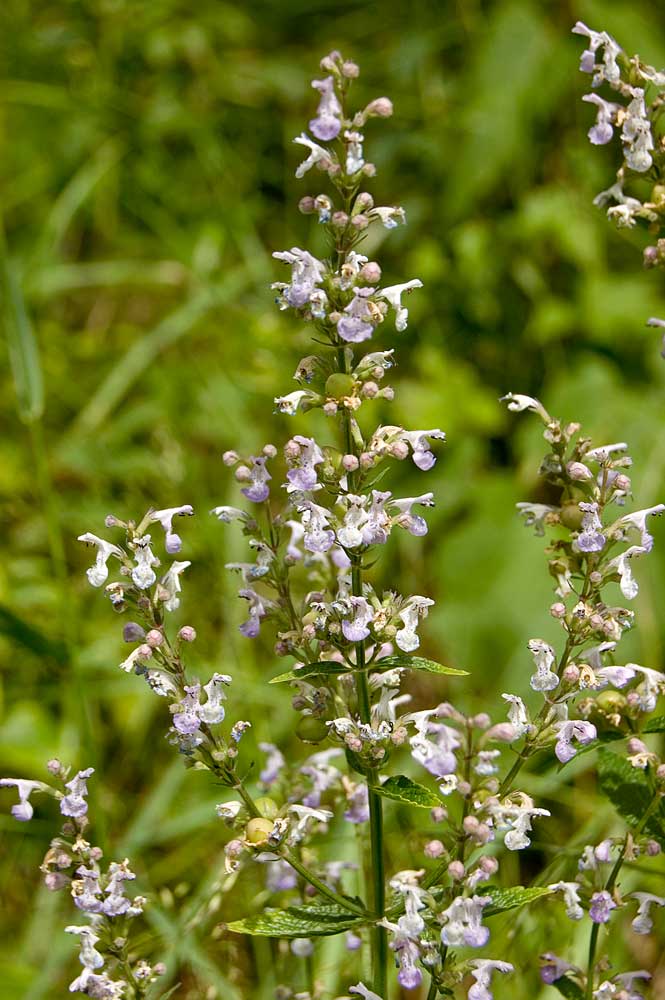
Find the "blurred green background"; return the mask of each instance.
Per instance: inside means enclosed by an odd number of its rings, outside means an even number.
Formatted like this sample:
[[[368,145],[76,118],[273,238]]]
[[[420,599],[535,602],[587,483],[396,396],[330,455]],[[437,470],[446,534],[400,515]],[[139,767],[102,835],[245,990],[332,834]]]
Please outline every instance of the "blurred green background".
[[[400,536],[373,577],[438,600],[423,632],[425,652],[472,673],[467,684],[414,685],[416,705],[451,697],[466,710],[495,709],[500,691],[525,691],[532,663],[525,644],[530,637],[556,638],[542,541],[521,526],[513,510],[516,500],[534,497],[542,442],[536,420],[507,414],[497,398],[508,390],[539,394],[552,413],[581,421],[598,442],[630,441],[638,507],[665,497],[664,363],[646,317],[665,314],[661,275],[640,270],[645,232],[616,232],[591,202],[613,180],[618,148],[592,149],[585,137],[593,113],[579,101],[589,82],[576,71],[582,43],[569,30],[579,17],[659,67],[665,65],[665,19],[658,4],[645,2],[414,1],[226,3],[215,0],[4,0],[0,9],[0,196],[15,322],[32,322],[38,348],[29,385],[17,385],[2,353],[0,484],[3,508],[0,569],[0,773],[39,777],[49,756],[96,768],[92,798],[95,839],[116,856],[128,853],[154,903],[148,913],[172,981],[183,981],[182,997],[270,997],[272,972],[257,983],[252,967],[269,967],[270,944],[247,945],[216,926],[247,906],[216,895],[226,832],[212,808],[223,795],[205,775],[186,772],[164,739],[164,705],[119,669],[122,623],[84,578],[89,556],[75,536],[102,530],[104,515],[140,516],[148,505],[193,504],[201,516],[183,525],[184,556],[192,559],[178,620],[198,628],[191,669],[234,674],[230,715],[254,719],[253,739],[273,739],[301,759],[307,751],[293,743],[289,693],[265,685],[278,666],[268,640],[249,643],[236,630],[245,609],[222,565],[245,552],[241,538],[206,515],[212,505],[237,501],[237,493],[219,455],[230,446],[248,453],[319,423],[272,416],[272,397],[292,389],[291,372],[308,347],[305,330],[274,307],[268,282],[283,277],[270,252],[295,245],[322,248],[315,222],[296,213],[298,197],[319,193],[321,175],[293,178],[299,154],[290,142],[313,114],[318,59],[335,46],[361,64],[357,104],[385,93],[395,101],[395,117],[367,127],[368,157],[377,163],[376,201],[405,205],[408,227],[371,237],[388,284],[419,276],[426,288],[408,301],[412,321],[398,342],[397,401],[362,411],[368,421],[443,428],[449,437],[436,468],[425,478],[408,462],[395,468],[390,487],[398,496],[433,489],[439,498],[427,544]],[[1,997],[62,997],[77,967],[75,946],[61,928],[73,918],[69,900],[40,889],[37,868],[58,818],[43,801],[32,824],[20,827],[8,815],[9,793],[0,812]],[[612,812],[590,796],[592,754],[555,776],[533,775],[528,786],[560,812],[536,833],[533,852],[506,860],[502,877],[527,881],[568,835],[585,844],[609,828]],[[537,997],[536,953],[554,945],[579,956],[586,937],[552,908],[494,924],[492,956],[513,959],[521,977],[496,986],[496,997]],[[638,630],[624,641],[625,658],[663,669],[665,530],[657,523],[655,555],[639,564]],[[349,984],[339,945],[328,941],[317,954],[331,991]],[[654,942],[631,935],[616,969],[657,966]],[[422,840],[396,815],[410,854],[395,856],[393,866],[418,867]]]

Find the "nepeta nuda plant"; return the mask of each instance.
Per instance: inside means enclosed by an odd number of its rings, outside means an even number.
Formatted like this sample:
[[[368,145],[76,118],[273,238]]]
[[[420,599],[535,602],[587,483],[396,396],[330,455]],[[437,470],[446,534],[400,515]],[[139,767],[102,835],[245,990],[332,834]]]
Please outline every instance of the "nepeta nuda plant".
[[[665,210],[665,188],[663,174],[665,155],[662,115],[665,104],[665,73],[643,62],[637,54],[629,58],[614,39],[606,32],[593,31],[580,21],[571,30],[587,39],[588,45],[580,58],[580,71],[592,76],[592,92],[584,95],[582,100],[596,106],[596,123],[588,130],[588,137],[593,145],[606,145],[613,141],[616,129],[621,143],[622,160],[613,185],[596,196],[594,204],[607,208],[607,215],[618,227],[632,228],[639,224],[648,228],[650,238],[655,241],[644,247],[643,258],[645,268],[662,268],[665,264],[665,239],[661,235]],[[604,87],[618,99],[609,101],[595,91]],[[665,328],[665,320],[651,317],[646,325]]]
[[[190,766],[206,770],[230,792],[216,812],[232,832],[224,850],[230,892],[245,866],[261,866],[271,905],[229,925],[229,931],[289,940],[294,972],[279,997],[330,997],[338,984],[318,978],[316,938],[343,934],[348,957],[341,970],[351,994],[369,1000],[388,1000],[397,990],[491,1000],[493,976],[514,973],[511,996],[533,996],[530,946],[515,937],[508,954],[494,951],[491,916],[532,902],[588,929],[585,962],[546,951],[541,957],[541,980],[571,1000],[639,1000],[648,971],[618,971],[612,964],[612,932],[622,934],[627,913],[634,933],[647,935],[665,898],[623,880],[628,863],[658,855],[665,840],[665,766],[642,737],[665,730],[662,717],[653,718],[665,675],[652,667],[622,662],[616,650],[634,615],[625,605],[638,595],[633,563],[653,548],[648,519],[665,511],[663,504],[625,513],[632,492],[626,443],[594,445],[578,425],[553,418],[536,398],[510,393],[504,397],[510,411],[531,411],[542,421],[547,450],[539,472],[551,503],[520,502],[519,512],[540,537],[548,534],[547,558],[556,598],[549,611],[562,630],[558,648],[538,637],[529,638],[524,689],[504,694],[494,713],[464,714],[462,680],[453,680],[454,699],[412,711],[409,677],[420,670],[435,684],[464,673],[419,656],[419,629],[434,602],[425,595],[376,590],[373,567],[394,530],[425,536],[432,491],[401,499],[389,490],[392,463],[411,460],[424,476],[434,466],[442,430],[372,424],[372,400],[393,398],[393,389],[383,385],[395,351],[384,342],[407,327],[406,293],[422,286],[418,278],[383,287],[380,265],[360,252],[364,234],[372,224],[392,228],[406,221],[402,207],[376,205],[366,187],[376,168],[364,160],[364,130],[372,118],[388,118],[393,105],[381,97],[355,113],[349,109],[349,90],[359,68],[334,51],[323,60],[317,114],[295,142],[308,151],[295,176],[316,170],[331,183],[330,194],[306,195],[300,211],[317,216],[329,236],[330,254],[324,261],[298,247],[273,255],[291,269],[290,280],[277,282],[278,305],[312,326],[314,349],[296,368],[297,390],[276,397],[277,410],[288,415],[320,408],[330,421],[329,441],[296,434],[279,451],[272,443],[247,459],[230,450],[223,455],[241,487],[243,507],[218,506],[212,513],[223,523],[238,522],[248,542],[248,560],[227,567],[240,576],[248,613],[240,630],[249,641],[272,628],[276,654],[295,661],[271,682],[291,685],[299,739],[318,748],[302,761],[287,761],[279,746],[263,741],[259,778],[253,779],[240,743],[251,721],[226,722],[224,701],[231,677],[217,672],[205,684],[188,675],[183,651],[197,636],[190,625],[172,635],[168,616],[179,607],[182,576],[191,563],[175,559],[166,569],[153,549],[153,526],[164,529],[166,555],[178,556],[182,543],[172,523],[194,512],[189,505],[149,511],[139,522],[107,518],[106,527],[120,531],[115,542],[87,532],[79,538],[97,549],[87,579],[104,590],[117,611],[131,616],[122,633],[132,649],[120,668],[143,678],[169,709],[168,738]],[[44,783],[4,778],[19,789],[16,819],[29,820],[31,791],[55,793],[68,820],[44,862],[50,888],[67,888],[89,923],[69,929],[81,936],[83,972],[69,990],[97,997],[142,997],[158,974],[129,946],[127,921],[139,914],[143,901],[124,897],[123,881],[132,877],[127,861],[101,872],[99,852],[83,840],[87,770],[66,784],[68,795]],[[598,752],[598,786],[615,805],[626,826],[559,856],[527,887],[498,884],[503,853],[528,849],[534,822],[545,825],[552,813],[515,782],[534,756],[556,768],[610,740],[620,750]],[[423,846],[415,868],[393,864],[410,860],[383,813],[399,808]],[[336,853],[325,838],[335,824],[357,844],[356,862]],[[304,963],[310,985],[304,993],[294,987]],[[68,776],[56,761],[49,769],[63,780]],[[435,823],[438,836],[417,834]]]

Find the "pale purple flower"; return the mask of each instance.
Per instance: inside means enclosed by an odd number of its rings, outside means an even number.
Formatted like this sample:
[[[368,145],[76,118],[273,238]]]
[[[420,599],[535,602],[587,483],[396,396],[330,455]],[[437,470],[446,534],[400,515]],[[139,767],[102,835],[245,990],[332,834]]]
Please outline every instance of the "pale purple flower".
[[[210,510],[210,513],[217,517],[222,523],[230,523],[235,520],[246,522],[249,520],[249,515],[241,509],[230,506],[219,506]]]
[[[641,675],[643,679],[636,689],[636,704],[641,712],[651,712],[655,709],[658,696],[665,691],[665,674],[633,663],[625,664],[625,670],[631,670]]]
[[[533,806],[533,800],[525,792],[513,793],[511,798],[502,802],[495,798],[488,799],[484,805],[498,827],[509,828],[504,840],[506,848],[512,851],[524,849],[530,845],[528,834],[532,828],[532,818],[542,816],[550,816],[550,811]]]
[[[581,745],[586,745],[597,737],[596,727],[589,722],[578,720],[556,722],[557,738],[555,746],[555,753],[560,763],[566,763],[576,755],[577,751],[573,745],[573,739]]]
[[[361,824],[369,821],[368,787],[364,782],[358,782],[346,788],[346,797],[348,806],[343,815],[345,820],[354,824]]]
[[[406,224],[406,216],[403,208],[399,206],[376,206],[369,211],[368,215],[371,220],[378,220],[385,228],[390,229],[396,228],[400,224]]]
[[[551,985],[563,976],[566,972],[575,968],[575,967],[552,952],[546,952],[540,956],[542,964],[540,971],[541,980],[547,985]]]
[[[337,332],[342,340],[352,343],[359,343],[371,338],[374,328],[372,321],[372,315],[368,307],[368,299],[373,293],[373,288],[357,288],[353,289],[353,299],[345,308],[343,314],[337,322]]]
[[[626,1000],[644,1000],[643,994],[635,989],[634,984],[635,980],[641,980],[648,982],[652,978],[650,973],[645,970],[638,970],[619,974],[613,977],[614,981],[628,993]]]
[[[597,122],[588,130],[588,136],[592,144],[599,145],[606,144],[611,141],[613,134],[613,126],[616,122],[618,112],[622,106],[605,100],[595,93],[583,95],[582,100],[589,103],[593,103],[597,108]]]
[[[303,133],[292,141],[295,143],[304,146],[309,149],[309,154],[305,160],[300,164],[296,171],[295,176],[299,179],[314,166],[320,162],[324,167],[330,164],[332,160],[331,154],[327,150],[311,140]]]
[[[412,513],[413,506],[418,505],[429,507],[435,506],[434,494],[430,492],[416,497],[393,500],[388,504],[391,509],[396,509],[400,512],[396,522],[399,526],[404,528],[411,534],[417,537],[424,536],[428,531],[428,525],[423,517]]]
[[[324,462],[324,456],[321,449],[313,438],[307,438],[300,435],[295,435],[293,440],[300,446],[300,453],[298,457],[296,466],[288,470],[287,475],[288,484],[287,489],[288,494],[295,491],[304,492],[310,492],[321,488],[321,484],[318,483],[316,466]]]
[[[77,908],[88,913],[97,913],[102,911],[102,905],[101,894],[102,890],[99,881],[99,870],[95,869],[89,869],[82,865],[75,872],[81,878],[72,880],[72,897]]]
[[[545,692],[553,690],[559,685],[559,677],[552,669],[555,662],[555,656],[553,648],[542,639],[533,639],[528,642],[528,646],[533,655],[537,672],[530,677],[530,685],[534,691]]]
[[[523,701],[519,696],[507,693],[503,693],[501,696],[505,701],[509,703],[508,716],[509,721],[513,727],[515,734],[515,740],[519,739],[528,733],[531,725],[527,711]]]
[[[312,80],[312,87],[319,91],[321,98],[317,110],[316,118],[309,122],[309,129],[317,139],[327,142],[336,138],[341,128],[341,120],[342,108],[334,89],[334,79],[331,75],[322,80]]]
[[[391,521],[386,511],[387,503],[394,504],[390,499],[392,495],[390,491],[382,491],[372,490],[372,498],[370,507],[367,513],[365,522],[361,530],[362,542],[367,545],[374,544],[384,544],[387,540],[391,527]]]
[[[108,879],[105,892],[106,896],[103,906],[103,912],[108,916],[119,916],[127,913],[131,906],[131,902],[124,894],[124,881],[135,879],[135,875],[129,868],[128,860],[126,859],[121,863],[113,862],[109,865],[108,874]]]
[[[0,787],[16,787],[19,797],[19,803],[11,807],[11,813],[14,818],[22,822],[26,822],[30,820],[34,813],[33,807],[29,800],[30,795],[36,791],[50,791],[49,786],[42,782],[24,779],[2,778],[0,781]]]
[[[390,947],[394,952],[399,965],[398,980],[399,984],[407,990],[416,988],[422,983],[422,973],[415,963],[420,955],[420,949],[418,943],[398,924],[393,923],[384,917],[380,922],[391,934]]]
[[[484,896],[474,895],[468,898],[456,897],[449,906],[440,916],[446,920],[441,932],[441,939],[444,945],[451,947],[457,947],[465,945],[472,947],[484,947],[490,936],[490,930],[482,924],[482,912],[484,907],[490,903],[490,896]]]
[[[307,251],[294,246],[290,251],[274,252],[272,257],[288,264],[292,267],[291,284],[276,283],[272,286],[282,289],[282,299],[285,304],[294,308],[302,308],[306,306],[316,288],[323,280],[325,273],[325,265]]]
[[[582,54],[580,65],[580,71],[587,73],[594,73],[592,84],[595,88],[599,86],[606,81],[611,85],[616,84],[620,81],[621,73],[617,58],[622,51],[614,39],[605,32],[596,32],[590,29],[582,22],[578,20],[572,29],[573,33],[586,36],[589,40],[588,48]],[[602,65],[596,61],[596,53],[599,49],[603,49],[603,58]]]
[[[246,498],[255,503],[261,503],[268,499],[269,493],[269,488],[267,484],[272,478],[266,467],[267,460],[266,456],[252,456],[251,485],[242,489],[241,492]]]
[[[291,534],[287,545],[286,554],[288,558],[295,562],[303,558],[303,554],[298,545],[303,541],[304,535],[304,527],[300,522],[293,520],[289,520],[285,522],[285,526],[289,528]]]
[[[428,598],[418,595],[409,598],[407,603],[399,613],[399,617],[403,623],[403,627],[396,632],[395,639],[397,645],[403,652],[412,652],[419,647],[420,641],[416,631],[421,618],[427,618],[429,607],[433,606],[435,602]]]
[[[337,533],[338,543],[346,548],[354,548],[364,543],[363,527],[367,523],[369,516],[365,508],[367,497],[348,493],[345,498],[346,510],[342,524]]]
[[[412,456],[414,464],[422,471],[427,471],[433,467],[436,462],[436,457],[431,450],[428,438],[439,440],[445,440],[445,433],[439,429],[434,429],[430,430],[422,430],[410,432],[402,432],[401,438],[408,443],[412,450]]]
[[[185,695],[181,701],[177,705],[178,710],[173,715],[173,725],[178,732],[185,735],[193,735],[200,729],[201,721],[199,714],[200,700],[200,684],[196,684],[184,686]]]
[[[461,746],[461,741],[457,730],[442,723],[436,723],[428,722],[425,732],[417,734],[410,738],[411,754],[414,760],[425,768],[430,774],[439,779],[447,775],[454,774],[457,769],[457,759],[454,752]]]
[[[606,537],[603,533],[603,527],[598,514],[598,504],[581,502],[578,506],[583,513],[582,522],[582,529],[576,540],[577,548],[584,553],[601,551],[606,543]]]
[[[94,772],[94,768],[88,768],[77,773],[65,786],[69,791],[60,801],[60,811],[62,815],[77,818],[84,816],[88,810],[88,805],[84,797],[88,794],[87,784],[87,780]]]
[[[297,413],[298,409],[303,403],[304,400],[312,398],[312,393],[306,390],[296,390],[286,395],[279,397],[275,397],[274,401],[276,410],[275,412],[279,412],[288,416],[293,416]]]
[[[589,916],[594,923],[601,924],[607,923],[610,919],[611,912],[617,905],[610,894],[606,889],[593,894],[590,901]]]
[[[298,510],[302,515],[302,521],[304,528],[304,546],[308,551],[316,553],[326,552],[335,542],[335,533],[329,529],[330,513],[327,509],[310,501],[307,501],[298,506]]]
[[[209,682],[203,686],[203,690],[206,692],[207,698],[206,702],[199,706],[198,713],[202,722],[208,725],[212,725],[220,723],[225,718],[225,710],[222,702],[226,697],[223,686],[228,686],[231,682],[232,678],[228,675],[226,675],[215,672]]]
[[[422,869],[417,872],[408,870],[396,873],[390,881],[390,887],[401,894],[404,900],[405,912],[398,920],[398,927],[412,938],[417,939],[425,928],[425,923],[420,911],[426,907],[426,890],[421,889],[417,883],[417,878],[424,874],[424,870]]]
[[[649,934],[653,928],[653,921],[649,914],[649,910],[652,905],[656,905],[660,907],[665,906],[665,898],[646,892],[631,892],[630,897],[638,901],[638,907],[637,914],[631,923],[631,927],[637,934],[644,935]]]
[[[260,781],[268,787],[278,779],[285,764],[285,760],[283,755],[277,746],[268,742],[260,742],[257,748],[267,755],[266,763],[259,775]]]
[[[470,963],[475,967],[471,974],[476,979],[476,983],[470,987],[467,996],[468,1000],[493,1000],[493,995],[490,989],[491,984],[491,980],[493,973],[498,972],[505,974],[512,972],[514,968],[512,964],[507,962],[484,959],[474,959]]]
[[[315,808],[320,805],[322,794],[341,778],[341,773],[337,768],[330,764],[331,760],[343,755],[343,751],[338,747],[312,754],[300,768],[300,772],[312,780],[313,790],[303,797],[303,804]]]
[[[249,616],[246,622],[239,626],[239,630],[246,638],[255,638],[259,635],[261,619],[267,615],[266,606],[262,598],[252,588],[243,588],[238,592],[239,596],[249,601]]]
[[[170,554],[177,553],[181,548],[182,542],[180,536],[173,531],[172,521],[175,516],[192,516],[194,512],[192,506],[188,504],[182,506],[154,511],[149,518],[150,522],[159,522],[165,532],[165,545],[166,551]]]
[[[92,586],[97,587],[101,586],[107,579],[109,574],[109,570],[107,564],[109,558],[113,555],[122,560],[124,556],[123,551],[117,546],[89,532],[78,536],[77,540],[97,547],[97,552],[95,564],[86,571],[87,578]]]
[[[230,732],[230,737],[236,744],[240,742],[244,734],[252,725],[249,721],[243,720],[237,720],[233,725]]]
[[[136,540],[134,547],[134,554],[136,565],[131,572],[131,578],[137,588],[142,589],[147,589],[155,583],[156,579],[156,575],[152,567],[159,565],[159,560],[152,551],[150,546],[151,536],[147,534]]]
[[[361,642],[369,636],[370,632],[367,626],[371,623],[374,613],[372,608],[365,598],[352,596],[347,599],[353,611],[353,617],[342,621],[342,631],[348,642]]]

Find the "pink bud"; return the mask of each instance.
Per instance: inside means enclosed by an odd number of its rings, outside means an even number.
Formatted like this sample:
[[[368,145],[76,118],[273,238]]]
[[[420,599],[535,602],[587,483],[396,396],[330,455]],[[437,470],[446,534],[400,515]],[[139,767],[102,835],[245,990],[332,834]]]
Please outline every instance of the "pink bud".
[[[274,458],[277,454],[277,448],[273,444],[269,443],[264,446],[262,450],[264,455],[268,458]]]
[[[365,116],[370,117],[370,116],[385,117],[383,118],[390,117],[393,113],[393,105],[391,100],[386,97],[381,97],[370,102],[365,109]]]
[[[564,617],[566,613],[566,606],[561,602],[555,602],[550,608],[550,612],[551,616],[555,618],[560,619]]]
[[[356,79],[359,75],[360,71],[358,66],[355,62],[349,61],[345,61],[340,68],[343,76],[349,79]]]
[[[486,713],[479,713],[471,718],[469,721],[471,726],[483,730],[487,729],[490,726],[491,722],[490,716]]]
[[[222,458],[223,463],[227,466],[232,466],[239,461],[239,455],[234,450],[228,450],[223,453]]]
[[[196,630],[191,626],[185,625],[179,630],[178,634],[178,638],[185,642],[192,642],[196,639],[197,635]]]
[[[448,865],[447,871],[452,880],[458,881],[464,878],[465,872],[465,868],[461,861],[455,860]]]
[[[510,743],[516,739],[515,729],[511,724],[506,722],[507,723],[500,723],[489,729],[486,735],[487,739]]]
[[[315,199],[311,196],[306,196],[301,198],[298,204],[299,211],[303,214],[312,214],[315,210]]]
[[[375,284],[380,281],[382,273],[381,269],[378,263],[373,261],[371,261],[362,266],[360,271],[360,275],[362,279],[370,284]]]
[[[338,228],[344,228],[348,225],[349,219],[348,214],[342,211],[337,211],[332,214],[331,221],[334,226]]]
[[[574,664],[570,664],[564,669],[562,677],[565,682],[571,684],[575,684],[579,681],[580,675],[580,669]]]
[[[445,821],[448,815],[446,808],[442,806],[438,806],[433,808],[430,812],[430,817],[433,823],[439,823]]]
[[[495,857],[489,855],[481,857],[478,863],[480,868],[488,875],[493,875],[498,871],[499,863]]]
[[[164,641],[164,635],[159,629],[151,629],[146,636],[146,644],[152,648],[156,648],[162,645]]]
[[[370,399],[374,398],[378,395],[379,391],[379,387],[376,383],[372,381],[368,381],[363,385],[362,390],[362,395],[366,398]]]
[[[245,465],[239,465],[235,471],[235,479],[239,482],[246,482],[251,480],[251,472],[249,468]]]
[[[357,230],[361,231],[368,227],[369,223],[369,220],[367,216],[362,214],[355,214],[351,219],[351,225]]]
[[[426,857],[433,859],[440,857],[444,853],[445,849],[443,843],[439,840],[433,840],[424,845],[424,853]]]
[[[342,465],[345,470],[349,472],[352,472],[358,469],[360,464],[358,459],[355,455],[349,454],[345,454],[342,459]]]

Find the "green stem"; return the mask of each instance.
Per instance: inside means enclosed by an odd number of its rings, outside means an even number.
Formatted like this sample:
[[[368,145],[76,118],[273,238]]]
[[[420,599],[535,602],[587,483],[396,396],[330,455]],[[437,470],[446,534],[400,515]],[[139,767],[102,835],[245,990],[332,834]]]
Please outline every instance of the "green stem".
[[[634,830],[626,834],[622,848],[611,871],[604,888],[610,894],[613,890],[624,861],[630,837],[635,838],[641,833],[650,817],[663,798],[660,794],[655,794],[645,812]],[[585,1000],[592,1000],[594,985],[594,974],[596,950],[601,924],[594,924],[590,937],[588,953],[586,991]]]
[[[293,852],[287,850],[283,852],[284,859],[311,885],[322,895],[354,915],[365,918],[368,916],[366,909],[354,903],[332,889],[312,872],[297,858]],[[252,817],[257,817],[261,815],[251,794],[237,775],[233,775],[234,779],[231,786],[240,796]],[[227,778],[231,776],[227,774]]]

